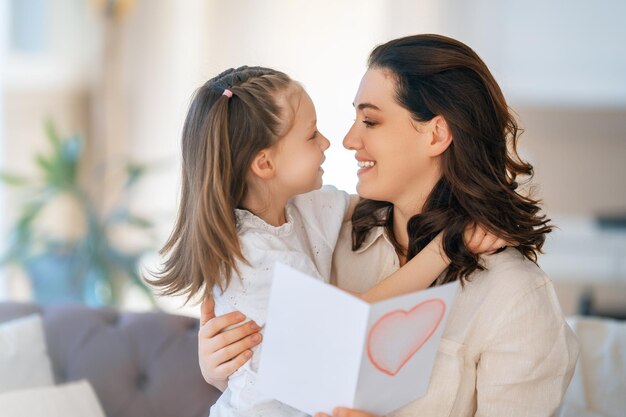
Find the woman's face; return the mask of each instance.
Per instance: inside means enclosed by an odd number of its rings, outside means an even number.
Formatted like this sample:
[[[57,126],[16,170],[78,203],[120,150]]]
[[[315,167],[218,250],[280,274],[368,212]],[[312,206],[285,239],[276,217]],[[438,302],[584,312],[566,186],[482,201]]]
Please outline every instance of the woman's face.
[[[370,69],[363,76],[353,104],[356,112],[356,120],[342,142],[345,148],[355,150],[357,160],[359,165],[357,191],[360,196],[369,199],[390,202],[421,210],[420,202],[424,201],[438,178],[438,157],[429,157],[428,146],[432,142],[433,122],[417,122],[413,120],[409,111],[397,103],[394,77],[389,71],[382,69]]]

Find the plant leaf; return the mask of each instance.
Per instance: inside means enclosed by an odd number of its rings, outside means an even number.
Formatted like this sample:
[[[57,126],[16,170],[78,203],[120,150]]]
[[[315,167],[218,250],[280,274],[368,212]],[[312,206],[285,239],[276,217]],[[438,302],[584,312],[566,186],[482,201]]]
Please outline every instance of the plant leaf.
[[[20,176],[4,172],[0,172],[0,182],[4,182],[6,184],[10,186],[30,186],[30,181],[25,177]]]
[[[129,188],[138,182],[148,169],[148,165],[130,162],[129,162],[126,167],[128,177],[124,188]]]
[[[56,128],[54,124],[51,119],[47,119],[44,125],[44,128],[46,135],[50,141],[53,146],[54,149],[56,150],[60,148],[60,144],[61,142],[56,130]]]

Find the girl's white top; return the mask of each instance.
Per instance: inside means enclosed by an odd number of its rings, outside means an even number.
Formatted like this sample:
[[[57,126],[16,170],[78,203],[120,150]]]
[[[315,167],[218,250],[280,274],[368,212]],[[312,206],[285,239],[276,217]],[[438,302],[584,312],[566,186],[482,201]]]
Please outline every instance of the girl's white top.
[[[326,186],[321,189],[294,197],[286,206],[285,213],[287,222],[279,227],[271,226],[247,210],[236,210],[238,234],[243,255],[250,265],[239,263],[239,274],[233,274],[229,285],[223,293],[215,286],[214,291],[216,316],[238,310],[261,326],[265,325],[274,266],[276,262],[281,262],[324,281],[329,282],[333,252],[337,241],[345,213],[349,205],[350,195],[331,186]],[[258,416],[285,417],[306,416],[297,410],[265,396],[255,389],[255,384],[261,350],[259,346],[253,349],[253,357],[229,378],[228,387],[209,412],[211,417],[247,417]]]

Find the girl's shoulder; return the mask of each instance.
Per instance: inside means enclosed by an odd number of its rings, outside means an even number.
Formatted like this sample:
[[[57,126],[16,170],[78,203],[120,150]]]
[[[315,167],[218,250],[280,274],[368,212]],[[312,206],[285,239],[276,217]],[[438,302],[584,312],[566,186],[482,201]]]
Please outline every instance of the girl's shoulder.
[[[339,190],[333,186],[325,186],[318,190],[296,196],[289,202],[287,209],[292,211],[293,215],[299,219],[304,228],[310,232],[312,236],[321,236],[328,246],[329,245],[334,248],[342,225],[350,206],[350,194]]]
[[[297,195],[291,199],[290,203],[299,209],[299,210],[307,212],[312,211],[316,212],[320,210],[341,212],[342,214],[347,208],[350,201],[350,195],[346,192],[338,189],[334,186],[330,185],[325,185],[319,189],[303,194]]]

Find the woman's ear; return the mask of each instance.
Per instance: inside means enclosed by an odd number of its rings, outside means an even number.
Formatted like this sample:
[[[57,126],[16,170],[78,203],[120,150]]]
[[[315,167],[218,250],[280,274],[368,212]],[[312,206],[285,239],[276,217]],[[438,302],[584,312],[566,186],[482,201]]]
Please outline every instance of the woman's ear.
[[[430,121],[432,130],[431,142],[429,145],[429,156],[434,157],[441,155],[449,147],[452,142],[452,133],[444,117],[440,115],[436,116]]]
[[[273,178],[275,174],[275,165],[272,158],[272,153],[270,149],[264,149],[257,153],[254,157],[252,161],[250,169],[253,175],[261,179],[267,180]]]

